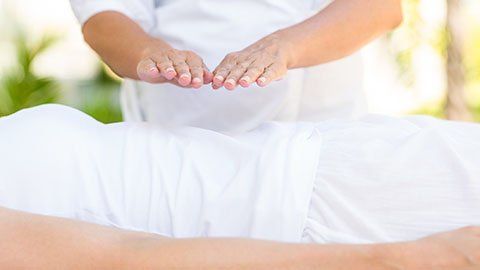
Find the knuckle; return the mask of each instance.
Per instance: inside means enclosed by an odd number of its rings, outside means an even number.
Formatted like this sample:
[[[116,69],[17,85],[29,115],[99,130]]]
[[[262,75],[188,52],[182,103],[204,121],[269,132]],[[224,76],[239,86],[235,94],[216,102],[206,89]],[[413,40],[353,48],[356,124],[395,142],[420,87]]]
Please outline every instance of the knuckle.
[[[267,70],[264,72],[264,76],[267,77],[273,77],[275,74],[275,72],[271,70]]]
[[[172,56],[170,57],[178,55],[178,51],[172,48],[170,49],[166,49],[163,54],[167,55],[168,56]]]
[[[191,71],[192,75],[194,75],[196,77],[202,77],[203,72],[201,72],[197,70],[193,70]]]
[[[252,73],[260,73],[264,71],[264,68],[263,68],[259,66],[252,66],[254,67],[249,67],[248,71]]]
[[[262,55],[257,53],[250,53],[252,54],[248,54],[246,57],[246,60],[252,62],[260,60],[262,57]]]
[[[213,73],[218,74],[223,74],[227,73],[227,70],[223,68],[217,70]]]
[[[189,68],[193,71],[191,72],[202,72],[203,70],[201,66],[192,66]]]
[[[186,51],[186,55],[185,53],[186,58],[190,60],[191,61],[201,61],[201,59],[195,52],[191,51]]]
[[[167,68],[171,66],[171,63],[167,62],[158,62],[156,65],[161,68]]]
[[[250,65],[248,62],[242,62],[237,64],[238,68],[244,71],[248,69]]]
[[[158,64],[159,63],[164,61],[165,59],[165,57],[161,55],[151,55],[150,57],[146,58],[143,59],[142,62],[148,62],[150,61]]]
[[[233,60],[238,58],[239,57],[239,53],[237,52],[231,52],[233,53],[228,53],[226,56],[227,59],[229,59]]]
[[[142,60],[142,61],[138,63],[137,67],[142,69],[147,68],[150,64],[149,65],[149,61],[145,60]]]
[[[243,70],[239,68],[236,68],[234,69],[230,72],[231,77],[232,76],[239,76],[241,74],[245,73],[244,70]]]
[[[174,66],[177,68],[182,69],[186,69],[188,67],[186,63],[182,61],[177,61],[179,62],[174,62]]]
[[[189,73],[190,73],[188,68],[177,68],[177,71],[182,74]]]
[[[229,75],[228,75],[227,79],[231,79],[236,81],[236,79],[237,81],[239,76],[236,74],[231,74]]]

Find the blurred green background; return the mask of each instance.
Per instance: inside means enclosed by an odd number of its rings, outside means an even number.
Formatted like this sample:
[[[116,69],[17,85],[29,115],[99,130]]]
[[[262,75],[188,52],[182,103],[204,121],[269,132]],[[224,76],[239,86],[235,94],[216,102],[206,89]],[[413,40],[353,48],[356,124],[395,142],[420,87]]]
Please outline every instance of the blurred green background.
[[[374,42],[362,51],[365,58],[365,85],[371,112],[395,115],[418,113],[459,120],[480,121],[480,0],[404,0],[405,21],[402,26]],[[75,107],[106,123],[122,121],[119,97],[120,79],[107,69],[82,40],[81,31],[66,0],[35,1],[31,0],[0,0],[0,116],[11,114],[21,109],[45,103],[61,103]]]
[[[73,86],[75,95],[68,94],[61,90],[66,88],[66,82],[54,77],[38,75],[33,68],[35,61],[46,51],[52,48],[61,37],[46,34],[41,39],[32,42],[28,38],[25,30],[17,29],[11,41],[15,48],[14,58],[16,59],[16,63],[8,68],[0,77],[0,117],[11,114],[22,109],[47,103],[61,103],[75,107],[93,116],[98,120],[107,123],[122,121],[121,111],[118,99],[118,91],[120,84],[120,79],[110,72],[108,68],[102,64],[98,62],[96,74],[87,80],[79,80],[74,82]]]
[[[121,80],[108,69],[83,42],[79,28],[68,5],[68,1],[50,1],[39,3],[35,1],[16,1],[0,0],[0,76],[0,116],[8,115],[22,109],[46,103],[61,103],[77,108],[91,115],[101,122],[108,123],[122,121],[122,117],[119,99],[119,89]],[[41,12],[42,16],[34,16]]]

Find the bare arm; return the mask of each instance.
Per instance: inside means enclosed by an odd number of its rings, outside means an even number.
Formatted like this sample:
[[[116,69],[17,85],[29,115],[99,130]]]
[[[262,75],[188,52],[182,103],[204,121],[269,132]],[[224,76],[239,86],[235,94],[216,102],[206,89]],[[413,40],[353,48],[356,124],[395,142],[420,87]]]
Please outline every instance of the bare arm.
[[[33,269],[42,270],[69,269],[73,270],[94,269],[223,269],[253,269],[258,270],[269,269],[308,270],[306,269],[338,270],[347,269],[351,270],[428,269],[447,270],[480,269],[478,265],[479,243],[479,229],[474,227],[428,238],[415,242],[392,244],[364,245],[325,245],[287,244],[265,241],[238,239],[170,239],[143,233],[131,232],[69,220],[29,214],[0,208],[0,269]]]
[[[261,87],[284,76],[289,69],[313,66],[345,57],[356,51],[373,39],[399,25],[402,20],[402,13],[401,0],[335,0],[331,5],[314,16],[294,26],[280,30],[264,38],[242,51],[228,55],[214,72],[214,86],[219,87],[223,85],[228,89],[233,89],[239,84],[244,87],[248,87],[252,83],[258,83]],[[238,63],[236,66],[231,63]]]
[[[336,0],[323,11],[309,19],[299,24],[287,29],[282,30],[278,33],[285,36],[284,38],[290,42],[292,46],[288,64],[290,68],[306,67],[316,65],[345,57],[356,51],[375,38],[388,31],[392,30],[402,22],[403,16],[401,4],[402,0]]]
[[[187,51],[180,51],[173,48],[163,40],[151,36],[144,31],[138,24],[126,16],[120,13],[111,11],[106,11],[98,14],[89,19],[85,24],[83,28],[84,37],[87,42],[119,76],[139,80],[143,80],[152,83],[158,83],[171,82],[183,87],[192,87],[197,88],[201,86],[205,83],[210,83],[212,75],[198,55],[193,52]]]
[[[285,244],[263,241],[236,239],[195,239],[175,240],[142,233],[131,232],[62,219],[28,214],[0,208],[0,269],[35,269],[39,270],[70,269],[74,270],[93,269],[234,269],[253,269],[257,270],[268,269],[330,269],[335,266],[335,269],[353,269],[354,264],[358,270],[360,265],[367,265],[372,256],[366,248],[353,246],[345,248],[309,245]]]

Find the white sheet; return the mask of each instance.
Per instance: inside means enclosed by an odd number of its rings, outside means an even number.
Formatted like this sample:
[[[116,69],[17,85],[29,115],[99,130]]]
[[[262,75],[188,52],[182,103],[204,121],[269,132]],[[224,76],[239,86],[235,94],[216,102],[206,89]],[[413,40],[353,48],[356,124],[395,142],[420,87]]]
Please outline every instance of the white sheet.
[[[145,231],[175,237],[222,236],[250,237],[298,242],[302,235],[316,169],[320,141],[314,132],[314,125],[301,123],[284,125],[273,123],[263,125],[254,131],[240,136],[231,137],[215,132],[194,128],[167,129],[145,124],[124,123],[104,126],[74,109],[56,105],[48,105],[23,111],[0,121],[0,206],[32,212],[79,219],[122,228]]]
[[[343,121],[335,120],[314,124],[301,123],[291,124],[268,123],[249,133],[233,137],[202,129],[190,128],[167,129],[144,124],[125,124],[103,125],[75,110],[61,106],[49,105],[27,110],[0,120],[0,206],[38,213],[84,220],[101,224],[177,237],[219,236],[250,237],[295,242],[336,243],[363,243],[411,240],[437,232],[480,223],[480,125],[442,121],[424,117],[395,118],[371,116],[360,121]]]

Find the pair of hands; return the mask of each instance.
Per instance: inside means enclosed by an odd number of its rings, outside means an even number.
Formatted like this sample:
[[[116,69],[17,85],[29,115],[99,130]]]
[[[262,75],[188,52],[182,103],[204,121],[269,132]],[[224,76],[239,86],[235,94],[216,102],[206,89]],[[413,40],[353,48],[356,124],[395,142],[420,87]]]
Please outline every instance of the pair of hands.
[[[137,66],[137,73],[139,78],[143,81],[151,83],[171,83],[184,88],[199,88],[206,84],[212,84],[212,88],[216,90],[224,87],[229,90],[233,90],[239,86],[246,88],[255,83],[261,87],[267,86],[273,81],[281,79],[288,72],[289,62],[289,56],[291,52],[287,48],[286,43],[277,34],[272,34],[241,51],[228,54],[212,73],[205,64],[200,56],[193,52],[177,50],[172,48],[151,47],[146,49],[141,60]]]

